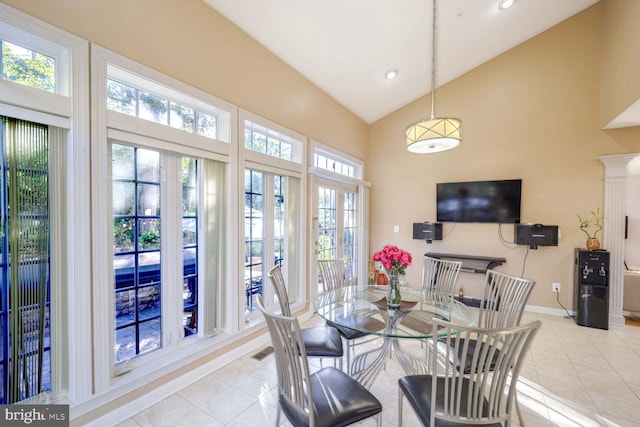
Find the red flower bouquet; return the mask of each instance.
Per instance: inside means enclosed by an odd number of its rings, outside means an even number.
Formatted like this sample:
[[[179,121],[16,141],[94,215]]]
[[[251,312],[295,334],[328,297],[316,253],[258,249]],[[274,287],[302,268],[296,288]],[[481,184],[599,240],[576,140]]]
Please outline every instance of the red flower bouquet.
[[[385,245],[381,251],[377,252],[372,255],[372,260],[381,262],[389,274],[394,274],[405,275],[405,268],[410,265],[412,261],[412,257],[410,253],[398,248],[397,246]]]

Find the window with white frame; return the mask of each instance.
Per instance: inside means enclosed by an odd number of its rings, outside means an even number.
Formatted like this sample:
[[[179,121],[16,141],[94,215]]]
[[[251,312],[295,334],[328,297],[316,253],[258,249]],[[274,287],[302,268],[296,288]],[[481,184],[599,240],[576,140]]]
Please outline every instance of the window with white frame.
[[[198,293],[213,292],[209,289],[199,289],[199,265],[202,253],[198,250],[199,215],[198,204],[200,183],[197,171],[200,160],[152,149],[126,145],[114,142],[111,146],[113,191],[113,269],[115,300],[115,363],[120,363],[142,354],[162,348],[162,330],[163,320],[163,305],[171,304],[170,298],[181,297],[183,302],[182,311],[178,312],[183,330],[173,333],[184,338],[198,333]],[[180,218],[180,224],[173,225],[180,228],[179,242],[172,243],[178,247],[179,258],[173,259],[162,256],[163,232],[162,225],[173,217]],[[161,170],[176,170],[181,183],[179,197],[171,187],[164,185],[161,179]],[[178,270],[178,277],[173,279],[179,286],[173,286],[170,280],[163,280],[162,271]],[[162,198],[170,200],[181,200],[180,203],[161,203]],[[169,229],[169,244],[176,233]]]
[[[90,293],[89,284],[89,194],[84,186],[89,165],[88,65],[88,42],[0,3],[0,114],[2,118],[2,176],[0,183],[7,198],[1,205],[3,229],[18,237],[9,239],[2,246],[0,326],[4,351],[0,357],[0,403],[60,399],[66,391],[77,400],[90,396],[92,384],[85,379],[91,371]],[[5,292],[9,282],[18,285],[9,293]],[[67,260],[75,260],[73,267]]]
[[[111,356],[99,360],[98,385],[103,388],[108,387],[109,377],[105,372],[114,374],[164,359],[168,364],[174,354],[188,352],[192,343],[216,334],[224,324],[220,303],[225,281],[224,229],[227,215],[224,195],[229,184],[225,178],[229,160],[233,107],[227,103],[101,48],[94,46],[95,87],[102,100],[100,106],[106,122],[102,130],[97,129],[95,191],[105,190],[111,197],[100,201],[100,212],[106,212],[94,219],[96,228],[106,227],[107,233],[95,259],[98,271],[108,271],[108,286],[94,302],[111,306],[96,321],[96,328],[104,332],[104,340],[100,344]]]
[[[268,305],[276,303],[267,275],[270,269],[277,265],[282,267],[288,291],[289,300],[292,305],[301,304],[306,293],[303,273],[304,269],[304,236],[302,225],[304,221],[304,204],[303,191],[305,179],[302,174],[305,148],[305,140],[303,136],[242,110],[240,120],[244,125],[241,131],[245,138],[244,199],[244,288],[246,295],[245,309],[247,323],[257,317],[255,298],[260,294]]]
[[[112,79],[107,80],[107,109],[169,126],[188,132],[214,139],[217,137],[217,116],[203,112],[170,99]]]
[[[1,75],[3,79],[11,81],[31,87],[55,93],[56,84],[55,71],[56,59],[36,51],[5,40],[0,40],[1,49],[0,54],[1,59],[0,64]]]
[[[294,140],[290,136],[253,122],[249,120],[244,120],[244,143],[246,149],[282,159],[287,160],[292,160],[292,146],[299,142]]]
[[[333,150],[326,148],[315,147],[313,153],[313,166],[319,169],[325,170],[336,174],[351,178],[359,179],[363,179],[363,167],[362,162],[357,160],[348,158],[345,154],[339,153]]]

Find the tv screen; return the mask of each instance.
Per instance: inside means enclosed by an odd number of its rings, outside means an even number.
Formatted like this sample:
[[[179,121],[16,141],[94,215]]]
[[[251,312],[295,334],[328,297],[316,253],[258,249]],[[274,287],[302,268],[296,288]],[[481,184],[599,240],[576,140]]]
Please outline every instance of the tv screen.
[[[489,223],[520,223],[521,195],[521,179],[509,180],[446,183],[437,183],[437,222],[466,222]]]

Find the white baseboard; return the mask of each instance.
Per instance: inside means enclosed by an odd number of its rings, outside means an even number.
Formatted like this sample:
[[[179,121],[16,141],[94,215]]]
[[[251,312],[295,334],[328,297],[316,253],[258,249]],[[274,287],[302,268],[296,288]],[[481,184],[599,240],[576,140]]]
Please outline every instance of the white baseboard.
[[[566,311],[562,309],[540,306],[526,305],[525,310],[527,312],[537,313],[556,316],[560,317],[564,317],[568,315],[575,316],[576,313],[573,311]]]

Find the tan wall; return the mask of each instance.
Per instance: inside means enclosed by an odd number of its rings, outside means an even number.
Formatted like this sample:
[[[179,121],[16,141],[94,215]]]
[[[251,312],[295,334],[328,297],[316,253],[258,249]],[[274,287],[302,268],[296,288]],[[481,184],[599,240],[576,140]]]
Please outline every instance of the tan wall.
[[[638,52],[640,48],[640,26],[638,22],[640,15],[640,3],[636,0],[603,0],[603,39],[604,47],[602,59],[601,104],[601,111],[600,122],[603,126],[613,119],[640,98],[640,56]]]
[[[584,214],[604,204],[603,185],[604,168],[596,158],[601,155],[629,152],[640,134],[637,129],[606,132],[600,130],[599,111],[602,5],[596,5],[438,89],[436,115],[450,115],[463,120],[463,141],[460,147],[450,151],[431,155],[409,154],[403,147],[403,133],[406,126],[428,115],[430,96],[420,99],[372,125],[370,138],[369,177],[372,184],[371,250],[375,251],[385,244],[396,244],[420,258],[425,251],[505,257],[508,262],[496,270],[517,275],[523,274],[538,281],[529,304],[559,308],[551,289],[551,282],[561,282],[561,301],[567,308],[572,309],[572,263],[574,247],[585,247],[585,236],[578,228],[577,214]],[[508,179],[523,179],[522,222],[559,225],[561,232],[560,246],[543,248],[527,253],[526,247],[508,248],[499,239],[500,226],[493,224],[444,224],[444,240],[429,245],[412,239],[412,222],[436,219],[436,182]],[[468,294],[480,294],[482,276],[463,272],[460,279]],[[408,269],[407,280],[415,284],[419,282],[420,260]],[[506,240],[513,241],[513,225],[503,225],[500,230]],[[393,225],[399,225],[400,233],[393,233]]]
[[[368,125],[363,122],[201,0],[55,0],[2,0],[4,3],[79,36],[226,100],[312,138],[341,149],[358,158],[365,159],[367,155]]]

